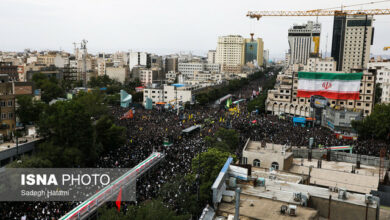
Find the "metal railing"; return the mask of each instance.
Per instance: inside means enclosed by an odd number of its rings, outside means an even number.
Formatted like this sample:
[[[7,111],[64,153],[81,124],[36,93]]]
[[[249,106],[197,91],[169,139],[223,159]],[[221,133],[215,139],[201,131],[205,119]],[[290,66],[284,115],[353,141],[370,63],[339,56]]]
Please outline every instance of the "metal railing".
[[[130,170],[102,189],[82,203],[60,218],[60,220],[77,220],[86,218],[90,215],[94,213],[98,208],[106,202],[111,200],[113,197],[118,195],[120,189],[129,185],[135,181],[140,176],[163,159],[165,155],[162,153],[154,152],[146,159]]]

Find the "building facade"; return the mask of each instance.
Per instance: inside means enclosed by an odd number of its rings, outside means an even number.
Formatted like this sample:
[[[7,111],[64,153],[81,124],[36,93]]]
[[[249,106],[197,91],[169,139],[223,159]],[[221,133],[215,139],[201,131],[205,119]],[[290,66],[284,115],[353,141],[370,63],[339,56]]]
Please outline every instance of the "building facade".
[[[304,71],[315,72],[335,72],[336,70],[336,61],[333,60],[333,58],[329,57],[325,58],[309,58],[307,62],[307,65],[304,66]]]
[[[262,39],[260,38],[255,39],[251,38],[252,39],[245,39],[244,50],[244,56],[242,59],[244,60],[244,64],[257,64],[257,66],[263,66],[264,59],[263,55],[264,51],[263,50],[264,44]]]
[[[290,50],[290,55],[289,64],[306,64],[309,57],[313,56],[318,58],[320,40],[321,26],[319,23],[315,23],[309,20],[307,24],[299,25],[295,25],[289,29],[288,34],[288,39]]]
[[[281,73],[277,76],[277,82],[273,90],[269,90],[266,103],[266,110],[276,115],[287,114],[297,116],[311,117],[310,98],[297,97],[298,81],[298,71],[302,71],[303,67],[296,65],[294,70]],[[369,71],[364,71],[360,87],[360,93],[359,100],[342,100],[328,99],[330,106],[341,109],[345,109],[353,111],[362,111],[364,116],[371,114],[374,104],[375,76],[376,75]]]
[[[218,73],[220,72],[220,64],[199,63],[179,63],[178,66],[178,71],[188,78],[191,79],[194,77],[194,73],[196,72],[203,71],[208,71]]]
[[[129,64],[130,72],[136,66],[140,66],[148,68],[152,67],[151,66],[151,55],[145,52],[130,52],[129,59]]]
[[[209,50],[207,56],[207,62],[210,64],[215,64],[216,62],[216,50]]]
[[[13,65],[12,62],[0,62],[0,74],[5,74],[9,76],[9,80],[12,81],[19,81],[19,79],[18,66]]]
[[[176,72],[178,72],[178,58],[176,57],[169,57],[171,58],[166,58],[165,61],[165,67],[164,69],[166,73],[171,71]]]
[[[218,37],[218,41],[216,53],[216,63],[221,65],[221,72],[241,72],[242,65],[244,61],[242,59],[244,56],[244,38],[239,35],[230,35],[226,36]]]
[[[144,90],[144,102],[145,104],[147,98],[148,98],[152,99],[152,103],[155,104],[158,102],[165,102],[165,103],[174,105],[175,103],[182,105],[187,102],[192,102],[193,100],[193,94],[194,90],[196,90],[200,88],[199,86],[192,86],[178,87],[180,88],[170,85],[161,85],[159,86],[154,86],[146,87]]]
[[[387,61],[377,62],[372,62],[368,63],[368,69],[374,69],[377,71],[376,78],[376,83],[380,86],[381,90],[382,88],[381,103],[390,103],[390,60],[385,60]]]
[[[13,82],[9,82],[9,76],[5,74],[1,74],[0,77],[0,121],[1,119],[0,128],[0,133],[3,137],[11,135],[13,131],[14,131],[16,126],[15,103],[15,96],[13,92]]]
[[[349,72],[353,69],[358,68],[367,68],[367,64],[370,58],[370,48],[373,43],[373,34],[374,29],[372,26],[373,20],[373,16],[357,15],[353,15],[337,14],[334,18],[333,34],[331,56],[334,57],[337,63],[337,71]]]
[[[106,75],[110,77],[112,79],[114,79],[123,84],[124,83],[128,80],[129,80],[130,74],[130,72],[128,66],[124,66],[120,67],[107,67],[106,70]]]

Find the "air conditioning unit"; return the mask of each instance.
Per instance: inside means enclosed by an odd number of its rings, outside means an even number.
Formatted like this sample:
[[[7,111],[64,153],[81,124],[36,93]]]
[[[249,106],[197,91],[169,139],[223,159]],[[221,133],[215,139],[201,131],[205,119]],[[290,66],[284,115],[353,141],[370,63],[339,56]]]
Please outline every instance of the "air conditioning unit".
[[[299,192],[295,193],[294,191],[293,196],[294,201],[299,202],[300,202],[302,198],[302,194]]]
[[[347,198],[347,191],[345,189],[341,189],[341,187],[338,191],[338,199],[346,200]]]
[[[372,195],[368,194],[366,194],[365,197],[365,203],[368,204],[373,204],[373,199]]]
[[[285,213],[286,215],[286,213],[288,209],[289,208],[285,205],[282,205],[280,211],[280,213],[284,215]]]
[[[291,216],[296,216],[296,212],[297,206],[295,205],[289,205],[288,208],[288,214]]]

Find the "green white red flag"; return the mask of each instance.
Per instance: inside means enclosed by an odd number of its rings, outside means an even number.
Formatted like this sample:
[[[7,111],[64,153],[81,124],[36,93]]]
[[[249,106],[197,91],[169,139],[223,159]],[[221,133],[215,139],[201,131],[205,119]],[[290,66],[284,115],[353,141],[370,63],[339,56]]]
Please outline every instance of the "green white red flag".
[[[298,72],[298,90],[297,97],[304,97],[308,98],[314,95],[320,95],[327,98],[332,99],[358,100],[359,98],[360,85],[363,73],[333,73],[311,72]]]

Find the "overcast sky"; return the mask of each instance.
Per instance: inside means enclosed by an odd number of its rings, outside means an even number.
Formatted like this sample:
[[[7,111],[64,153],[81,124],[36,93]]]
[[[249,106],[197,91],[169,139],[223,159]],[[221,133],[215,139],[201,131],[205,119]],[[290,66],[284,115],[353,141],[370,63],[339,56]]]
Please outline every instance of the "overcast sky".
[[[192,51],[194,54],[205,55],[209,49],[215,49],[217,37],[230,34],[238,34],[248,38],[250,32],[254,31],[255,36],[263,38],[265,48],[270,50],[271,57],[283,57],[284,52],[288,51],[287,31],[295,23],[299,24],[309,20],[315,21],[316,17],[266,17],[258,21],[246,17],[247,10],[304,10],[333,7],[368,2],[373,0],[271,0],[198,0],[194,1],[182,0],[1,0],[0,13],[0,51],[21,51],[26,48],[37,50],[42,50],[46,49],[57,50],[61,49],[72,52],[73,48],[73,42],[79,42],[84,38],[88,40],[88,51],[94,53],[102,51],[109,52],[134,50],[151,52],[163,55],[171,53]],[[386,46],[390,46],[390,16],[376,16],[374,24],[375,28],[375,38],[371,53],[376,54],[387,54],[381,50]],[[326,52],[326,37],[328,34],[328,52],[330,52],[332,35],[333,17],[317,17],[322,26],[321,45],[322,52]],[[367,5],[363,8],[390,8],[390,2],[371,5]],[[359,10],[364,7],[354,7]]]

